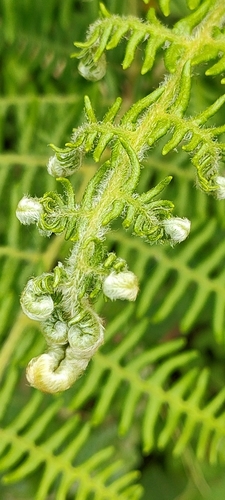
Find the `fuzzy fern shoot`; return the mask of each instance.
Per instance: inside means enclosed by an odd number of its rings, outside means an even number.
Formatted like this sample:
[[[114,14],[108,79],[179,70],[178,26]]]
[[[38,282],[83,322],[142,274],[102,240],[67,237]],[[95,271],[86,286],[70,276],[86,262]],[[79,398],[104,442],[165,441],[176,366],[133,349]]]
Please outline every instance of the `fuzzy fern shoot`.
[[[158,50],[162,47],[167,75],[155,90],[136,102],[125,113],[121,112],[122,99],[118,97],[100,122],[87,95],[84,102],[86,122],[73,131],[70,141],[62,148],[52,145],[53,153],[47,167],[49,175],[55,177],[59,187],[59,191],[48,191],[40,198],[24,196],[18,205],[16,215],[22,224],[36,224],[38,231],[44,236],[63,234],[65,239],[71,241],[72,249],[65,262],[59,262],[52,271],[29,279],[21,297],[22,309],[29,318],[40,322],[47,346],[47,352],[31,360],[27,369],[27,379],[31,385],[45,392],[55,393],[68,389],[85,370],[89,362],[104,341],[104,330],[103,321],[94,310],[94,303],[100,294],[111,300],[117,299],[135,301],[139,290],[138,277],[128,267],[126,261],[107,249],[106,236],[111,229],[111,223],[120,217],[124,231],[131,230],[134,236],[141,238],[149,245],[182,243],[189,235],[191,223],[188,219],[177,214],[172,202],[162,198],[164,188],[169,189],[172,178],[169,171],[166,177],[147,191],[140,194],[139,183],[144,159],[151,154],[151,149],[160,138],[164,137],[162,156],[179,147],[189,154],[196,173],[196,185],[203,192],[219,200],[225,198],[225,180],[220,169],[220,162],[224,154],[225,144],[218,139],[225,133],[225,125],[207,127],[207,122],[225,103],[225,94],[198,115],[188,116],[188,109],[196,64],[208,63],[206,75],[217,75],[225,71],[225,57],[224,32],[225,8],[223,0],[207,0],[198,7],[199,1],[195,3],[193,12],[170,29],[161,24],[152,8],[148,9],[146,22],[132,16],[124,17],[110,14],[104,5],[100,3],[100,19],[88,28],[86,42],[74,43],[81,51],[75,55],[79,60],[78,68],[82,76],[91,81],[97,81],[105,76],[106,70],[106,52],[114,49],[126,35],[126,47],[122,66],[124,70],[131,66],[139,44],[143,52],[142,75],[150,73]],[[87,154],[91,154],[97,165],[96,172],[87,185],[81,201],[77,202],[72,183],[68,178],[76,174]],[[160,1],[165,16],[169,14],[169,2]]]

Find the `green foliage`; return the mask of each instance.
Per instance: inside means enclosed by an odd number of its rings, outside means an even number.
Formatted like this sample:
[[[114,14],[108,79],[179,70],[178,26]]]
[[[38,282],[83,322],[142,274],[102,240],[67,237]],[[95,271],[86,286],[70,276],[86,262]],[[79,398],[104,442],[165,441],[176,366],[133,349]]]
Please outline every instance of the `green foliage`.
[[[163,499],[162,483],[166,485],[167,499],[220,499],[225,494],[220,472],[224,466],[225,413],[224,370],[224,255],[224,190],[223,165],[225,132],[223,114],[225,97],[223,89],[225,64],[224,33],[225,8],[223,0],[192,0],[176,2],[162,0],[154,3],[147,1],[119,2],[51,1],[45,3],[4,0],[0,8],[3,36],[1,44],[0,159],[1,222],[0,361],[0,435],[1,499],[49,499]],[[58,384],[50,392],[45,369],[41,368],[42,393],[26,385],[25,370],[30,358],[43,359],[43,351],[53,363],[53,376],[68,373],[64,388],[70,390],[56,395],[45,393],[60,391]],[[21,226],[15,215],[17,209],[20,220],[34,224],[27,227]],[[77,60],[70,56],[75,38]],[[116,298],[129,298],[131,303],[112,301]],[[115,277],[123,277],[115,292]],[[188,218],[191,222],[190,236],[185,240],[188,230]],[[20,311],[19,296],[27,316]],[[28,381],[36,385],[28,370]]]
[[[41,396],[37,392],[30,399],[19,415],[14,418],[4,429],[1,433],[1,453],[3,457],[1,463],[1,470],[10,470],[16,463],[16,469],[5,475],[5,482],[12,482],[21,480],[44,463],[42,480],[37,489],[36,498],[41,499],[47,497],[50,486],[57,481],[56,498],[65,498],[72,484],[73,488],[73,494],[78,498],[89,498],[91,491],[99,498],[111,499],[118,498],[140,498],[140,487],[130,485],[136,477],[136,473],[129,472],[120,477],[124,464],[119,460],[113,464],[107,463],[113,453],[112,447],[105,448],[77,464],[75,460],[79,456],[79,451],[87,446],[86,454],[89,454],[87,443],[91,429],[88,423],[82,426],[78,417],[71,414],[69,419],[65,420],[60,428],[55,427],[54,421],[61,405],[61,400],[56,401],[45,409],[41,408]],[[3,404],[7,393],[12,391],[12,386],[15,381],[15,375],[12,370],[1,392],[1,400]],[[47,437],[46,430],[51,429],[50,437]],[[3,417],[3,408],[1,408],[1,417]],[[37,414],[41,415],[36,419]],[[70,465],[75,462],[75,466]]]

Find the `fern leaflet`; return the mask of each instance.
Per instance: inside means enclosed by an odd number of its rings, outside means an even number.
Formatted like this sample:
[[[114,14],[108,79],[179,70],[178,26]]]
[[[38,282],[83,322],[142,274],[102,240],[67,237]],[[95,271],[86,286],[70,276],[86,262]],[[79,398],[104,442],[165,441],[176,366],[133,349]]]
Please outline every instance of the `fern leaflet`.
[[[142,417],[141,429],[144,452],[149,453],[157,441],[160,448],[164,448],[173,437],[175,430],[179,429],[179,438],[174,447],[174,453],[178,455],[184,452],[185,448],[194,436],[197,441],[197,456],[202,459],[209,453],[209,458],[212,463],[216,462],[222,450],[224,441],[224,422],[225,414],[223,408],[225,401],[225,391],[223,390],[213,399],[202,407],[202,401],[206,391],[208,376],[207,370],[200,373],[198,369],[189,367],[192,360],[196,358],[196,352],[179,353],[184,341],[179,340],[160,345],[145,351],[135,357],[131,355],[131,361],[126,362],[128,352],[132,351],[141,338],[146,329],[147,323],[144,319],[139,325],[132,328],[129,332],[129,336],[124,338],[122,342],[105,356],[103,352],[97,353],[87,378],[80,392],[75,395],[71,404],[72,409],[81,405],[91,393],[95,393],[100,383],[101,379],[105,380],[104,386],[98,397],[98,401],[93,414],[93,422],[97,424],[104,419],[110,408],[113,400],[123,384],[123,393],[119,428],[122,435],[128,431],[136,414],[137,409],[142,398],[147,397]],[[173,373],[178,370],[182,371],[179,380],[171,383]],[[156,425],[160,414],[164,415],[159,428],[156,432]],[[195,431],[197,426],[200,430],[197,437]],[[182,374],[184,366],[188,371]],[[109,373],[106,381],[105,372]]]

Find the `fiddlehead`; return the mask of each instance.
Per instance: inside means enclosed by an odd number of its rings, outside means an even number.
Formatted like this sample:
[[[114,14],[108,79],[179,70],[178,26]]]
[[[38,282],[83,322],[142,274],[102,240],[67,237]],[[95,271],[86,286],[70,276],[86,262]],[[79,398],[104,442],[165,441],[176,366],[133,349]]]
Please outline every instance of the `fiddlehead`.
[[[49,347],[48,352],[32,359],[28,365],[26,374],[28,380],[31,385],[38,388],[44,392],[49,392],[54,393],[68,389],[77,379],[83,372],[96,351],[103,342],[104,329],[99,318],[91,309],[82,309],[82,315],[78,314],[68,323],[58,320],[53,316],[49,316],[48,321],[42,324],[43,332]]]

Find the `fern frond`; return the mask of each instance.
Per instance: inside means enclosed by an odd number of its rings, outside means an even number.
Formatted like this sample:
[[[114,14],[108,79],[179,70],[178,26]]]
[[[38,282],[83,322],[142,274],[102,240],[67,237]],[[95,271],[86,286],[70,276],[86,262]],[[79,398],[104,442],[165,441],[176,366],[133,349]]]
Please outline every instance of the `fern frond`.
[[[132,16],[126,17],[110,15],[102,4],[100,4],[103,18],[90,26],[85,42],[75,42],[75,46],[81,49],[80,53],[73,55],[81,59],[80,68],[81,73],[88,79],[98,79],[104,76],[105,68],[104,51],[114,49],[124,37],[129,37],[122,65],[123,69],[127,69],[132,63],[139,45],[145,43],[145,55],[141,71],[143,75],[152,68],[156,55],[157,50],[162,47],[165,49],[165,61],[167,69],[171,72],[175,72],[178,61],[181,57],[183,61],[191,60],[193,65],[220,57],[220,61],[207,70],[205,74],[218,74],[224,71],[225,59],[219,55],[224,52],[224,35],[222,31],[213,32],[214,26],[221,25],[225,14],[222,0],[206,0],[198,7],[199,2],[189,2],[192,8],[197,10],[182,20],[177,22],[172,29],[167,28],[161,24],[155,15],[154,9],[149,9],[146,23]],[[201,28],[201,43],[199,43],[199,34],[192,35],[193,31],[206,16],[206,20]],[[161,0],[160,5],[165,15],[169,15],[169,0]],[[97,71],[99,61],[99,76]]]
[[[50,491],[55,491],[56,499],[66,499],[70,491],[77,498],[86,500],[92,494],[101,499],[116,499],[127,500],[129,491],[129,498],[136,500],[140,498],[141,488],[135,484],[137,477],[137,472],[127,472],[123,473],[124,465],[122,461],[116,460],[112,462],[114,451],[112,447],[107,448],[97,451],[92,457],[88,451],[88,441],[91,429],[88,424],[82,425],[78,417],[72,416],[65,421],[60,423],[60,428],[54,426],[54,421],[58,418],[57,414],[62,402],[58,400],[52,403],[46,409],[41,410],[42,397],[40,393],[35,393],[17,416],[4,426],[4,412],[1,407],[1,421],[3,418],[3,427],[0,431],[1,438],[0,453],[0,470],[4,473],[3,478],[4,483],[18,482],[42,466],[43,472],[35,498],[41,500],[46,499]],[[80,463],[79,452],[86,447],[89,456]],[[9,388],[8,380],[1,390],[1,402]],[[57,479],[57,491],[53,488]],[[9,378],[11,384],[13,378],[12,373]]]
[[[225,318],[224,281],[224,265],[225,245],[222,231],[220,242],[212,248],[212,242],[217,241],[219,229],[214,219],[206,224],[198,226],[193,230],[189,239],[182,248],[175,248],[171,254],[170,250],[163,247],[148,247],[140,241],[119,233],[115,235],[116,242],[121,245],[121,255],[123,255],[122,248],[130,246],[142,255],[142,262],[136,271],[140,277],[145,275],[145,268],[150,265],[152,270],[146,282],[142,287],[143,293],[140,297],[137,306],[137,314],[140,318],[149,311],[153,322],[159,322],[169,318],[172,313],[178,310],[182,300],[186,296],[187,304],[180,320],[180,327],[183,332],[188,332],[199,318],[209,300],[213,300],[211,307],[212,315],[212,326],[216,340],[220,343],[224,344]],[[160,292],[160,305],[155,303],[154,299]],[[201,254],[201,262],[197,261]],[[168,279],[170,284],[168,288]]]
[[[206,122],[220,110],[225,101],[225,94],[220,97],[209,107],[194,117],[185,117],[191,94],[191,68],[190,61],[187,61],[182,70],[180,75],[173,76],[158,89],[154,91],[131,107],[118,122],[114,123],[121,105],[120,97],[115,101],[101,122],[98,122],[89,99],[85,96],[85,109],[88,123],[74,130],[71,140],[63,150],[52,145],[59,163],[59,175],[70,175],[79,167],[82,157],[91,150],[95,162],[99,161],[107,146],[116,152],[119,143],[126,152],[133,151],[132,157],[128,153],[128,158],[120,157],[123,162],[128,160],[133,169],[133,176],[135,169],[135,154],[140,160],[146,152],[146,141],[149,148],[169,132],[170,138],[163,147],[162,154],[165,155],[176,148],[181,144],[183,150],[191,155],[191,161],[196,168],[197,178],[197,184],[203,191],[217,195],[218,191],[217,181],[219,168],[219,161],[224,154],[225,144],[218,142],[218,137],[222,135],[225,127],[206,127]],[[170,94],[169,85],[173,90],[174,78],[176,78],[177,91]]]
[[[129,41],[127,45],[124,58],[122,64],[123,69],[127,69],[131,64],[134,58],[138,45],[147,40],[145,52],[145,58],[142,67],[142,75],[151,69],[154,61],[156,52],[169,38],[170,42],[173,38],[168,29],[163,27],[160,22],[156,19],[152,8],[149,16],[150,20],[148,23],[144,23],[140,20],[134,17],[130,16],[126,18],[115,15],[108,15],[91,26],[87,35],[87,40],[84,42],[76,42],[75,46],[81,49],[80,53],[74,55],[82,60],[82,65],[86,63],[89,51],[92,51],[93,60],[95,64],[102,58],[105,50],[111,50],[115,48],[125,36],[129,36]],[[103,16],[107,15],[101,3]],[[89,77],[91,80],[91,71]],[[100,44],[97,40],[101,40]],[[80,68],[81,71],[81,63]]]
[[[169,183],[173,177],[168,177],[150,191],[139,196],[136,194],[128,198],[129,204],[125,209],[125,218],[122,225],[127,229],[133,223],[133,232],[137,235],[153,242],[157,242],[162,237],[163,231],[163,227],[155,226],[155,220],[164,220],[167,218],[173,208],[173,203],[166,200],[160,200],[156,201],[155,198]]]
[[[68,90],[69,85],[70,71],[68,60],[73,40],[73,31],[74,21],[77,25],[76,32],[78,33],[84,29],[84,20],[79,15],[79,9],[73,6],[70,1],[61,6],[58,1],[48,2],[44,11],[38,2],[34,2],[31,10],[31,5],[21,1],[10,0],[9,2],[2,2],[0,8],[1,19],[4,19],[4,27],[2,31],[2,38],[3,42],[0,49],[3,58],[2,62],[4,78],[4,92],[11,94],[36,93],[44,90],[48,85],[48,90],[55,92],[56,87],[59,91],[59,85],[66,84]],[[27,85],[27,92],[24,92],[24,85]],[[57,27],[54,21],[57,17]],[[72,84],[71,93],[74,90]],[[14,58],[16,52],[18,57]],[[77,22],[77,17],[81,22]],[[41,31],[40,28],[40,19],[41,21]]]
[[[96,425],[106,416],[118,391],[123,389],[122,403],[120,407],[120,422],[119,427],[121,434],[126,433],[131,426],[139,405],[144,408],[142,418],[142,437],[144,452],[148,452],[158,443],[159,448],[164,448],[169,442],[174,440],[176,432],[179,431],[179,438],[174,447],[174,454],[182,454],[190,440],[197,440],[197,455],[202,458],[209,454],[212,462],[217,460],[224,441],[224,425],[225,413],[223,409],[225,402],[225,391],[223,390],[210,402],[203,406],[202,402],[205,396],[208,377],[207,370],[200,373],[198,369],[190,367],[190,363],[197,355],[193,352],[185,353],[179,352],[183,344],[182,340],[168,342],[134,356],[130,355],[146,330],[146,320],[143,321],[129,330],[129,336],[123,338],[119,345],[105,355],[104,352],[97,353],[83,386],[74,397],[71,404],[71,408],[76,408],[87,398],[90,393],[97,394],[98,400],[93,415],[93,421]],[[173,382],[173,373],[178,370],[182,372],[177,382]],[[97,388],[104,377],[104,386],[99,395]],[[160,417],[160,431],[155,429]],[[197,437],[195,431],[197,426],[200,430]],[[143,398],[147,398],[144,405]],[[125,327],[127,317],[124,322]]]
[[[73,173],[74,162],[77,163],[77,150],[84,154],[92,151],[94,160],[98,162],[107,146],[113,141],[118,139],[125,148],[131,150],[132,146],[133,135],[129,129],[136,128],[136,122],[152,104],[158,101],[164,90],[162,87],[153,92],[148,96],[137,102],[121,119],[121,124],[115,122],[122,103],[122,99],[118,97],[109,109],[101,122],[98,121],[89,98],[85,96],[84,101],[87,123],[76,129],[74,129],[71,141],[66,144],[64,149],[58,148],[52,144],[51,145],[61,165],[71,169],[71,173]]]

